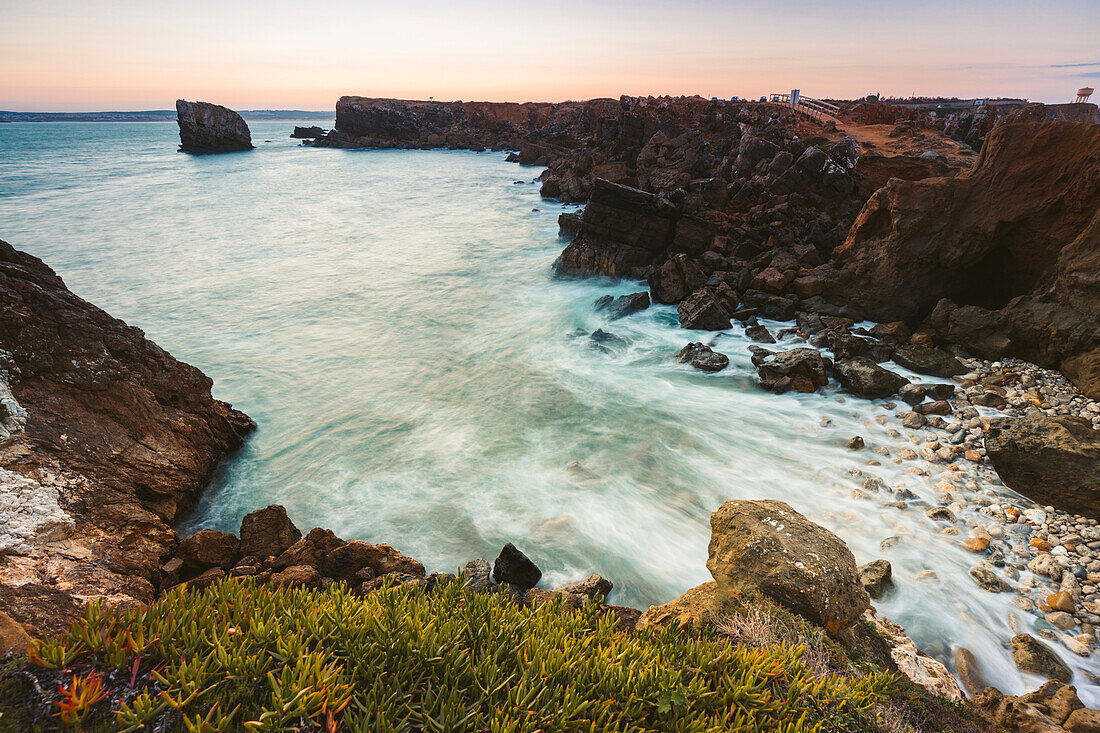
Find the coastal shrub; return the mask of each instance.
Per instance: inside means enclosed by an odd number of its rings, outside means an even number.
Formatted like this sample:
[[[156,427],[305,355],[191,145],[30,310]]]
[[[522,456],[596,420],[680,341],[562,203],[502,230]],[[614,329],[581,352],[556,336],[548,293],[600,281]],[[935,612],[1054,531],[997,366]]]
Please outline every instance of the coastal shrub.
[[[818,675],[806,668],[802,645],[737,643],[719,633],[654,628],[628,633],[616,629],[616,617],[591,602],[575,613],[564,613],[558,601],[526,609],[502,594],[468,592],[458,583],[440,584],[430,593],[410,587],[387,587],[361,598],[340,583],[323,590],[257,585],[249,579],[227,579],[200,591],[171,590],[146,609],[111,610],[93,603],[64,637],[35,643],[20,667],[0,671],[0,730],[179,731],[545,731],[872,731],[876,707],[892,695],[897,680],[884,672]]]

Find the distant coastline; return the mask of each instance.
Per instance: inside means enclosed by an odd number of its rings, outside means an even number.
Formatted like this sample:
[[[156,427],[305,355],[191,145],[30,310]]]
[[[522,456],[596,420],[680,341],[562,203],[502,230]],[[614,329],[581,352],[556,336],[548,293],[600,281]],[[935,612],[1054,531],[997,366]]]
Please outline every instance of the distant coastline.
[[[176,110],[151,110],[147,111],[65,112],[28,112],[0,111],[0,122],[175,122],[177,118]],[[246,121],[275,121],[324,120],[333,118],[333,111],[301,110],[244,110],[239,112]]]

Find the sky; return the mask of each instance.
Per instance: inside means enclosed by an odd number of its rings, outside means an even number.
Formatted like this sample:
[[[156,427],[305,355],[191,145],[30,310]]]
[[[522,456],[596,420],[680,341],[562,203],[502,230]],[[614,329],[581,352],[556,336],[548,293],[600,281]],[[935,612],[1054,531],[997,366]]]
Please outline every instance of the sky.
[[[554,101],[653,94],[753,97],[797,88],[812,98],[854,98],[868,94],[976,97],[1013,96],[1048,102],[1070,102],[1079,86],[1100,84],[1100,0],[828,0],[691,0],[454,2],[223,0],[0,0],[0,109],[23,111],[81,111],[171,109],[176,98],[201,99],[240,109],[333,109],[339,95],[503,101]]]

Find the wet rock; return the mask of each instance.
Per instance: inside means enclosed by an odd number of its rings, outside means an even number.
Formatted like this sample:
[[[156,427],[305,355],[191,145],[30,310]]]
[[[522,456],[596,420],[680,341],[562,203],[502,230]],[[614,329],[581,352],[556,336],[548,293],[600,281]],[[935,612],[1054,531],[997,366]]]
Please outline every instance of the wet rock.
[[[738,592],[757,592],[835,634],[852,625],[869,606],[869,598],[861,583],[853,556],[843,541],[824,528],[809,521],[783,501],[762,500],[758,501],[728,501],[711,515],[712,534],[707,565],[717,584],[717,591],[721,595]]]
[[[898,395],[905,402],[911,406],[918,405],[927,398],[939,401],[951,399],[954,395],[955,387],[950,384],[918,384],[908,383],[899,389]]]
[[[877,632],[886,642],[890,649],[890,656],[899,669],[910,681],[934,693],[952,700],[961,700],[962,693],[954,677],[943,664],[920,651],[902,627],[874,614],[874,610],[868,610],[863,616],[874,625]]]
[[[1011,639],[1014,660],[1018,667],[1023,671],[1044,676],[1048,678],[1068,683],[1072,677],[1072,671],[1050,648],[1030,635],[1022,632]]]
[[[941,377],[950,377],[965,373],[967,369],[959,360],[944,350],[933,346],[908,344],[897,347],[894,352],[893,360],[901,366],[917,373]]]
[[[640,311],[647,309],[650,305],[650,298],[649,293],[644,291],[625,295],[614,298],[605,308],[609,320],[616,320]]]
[[[280,505],[271,505],[265,508],[249,513],[243,518],[240,529],[240,552],[242,556],[253,556],[263,560],[272,556],[278,556],[301,538],[301,533],[289,518],[285,508]]]
[[[683,363],[689,363],[694,367],[703,371],[716,372],[725,369],[730,362],[726,355],[714,351],[708,346],[697,342],[693,342],[684,347],[676,356],[677,361]]]
[[[290,136],[291,138],[302,139],[313,139],[325,135],[326,131],[318,126],[295,126]]]
[[[731,327],[731,319],[725,307],[712,290],[705,288],[701,288],[690,295],[681,302],[678,307],[679,322],[682,328],[705,330],[724,330]]]
[[[997,731],[1025,733],[1062,733],[1067,730],[1080,732],[1097,730],[1090,727],[1081,728],[1079,721],[1100,720],[1092,715],[1100,711],[1085,708],[1077,696],[1075,688],[1052,680],[1045,683],[1036,691],[1018,696],[1005,695],[995,688],[989,686],[974,699],[974,704],[986,717]]]
[[[881,367],[873,361],[865,357],[837,361],[834,368],[837,379],[846,390],[857,396],[871,399],[888,397],[897,393],[900,388],[909,382],[906,379]]]
[[[856,435],[849,439],[846,443],[846,447],[851,450],[857,450],[862,449],[865,445],[864,439],[860,436]]]
[[[357,540],[352,540],[336,547],[323,557],[320,568],[325,576],[338,580],[348,580],[364,567],[370,567],[375,578],[394,572],[423,577],[425,573],[424,566],[419,562],[402,554],[387,544],[374,544]]]
[[[177,99],[176,106],[178,123],[181,143],[179,149],[184,152],[199,153],[220,153],[253,149],[248,126],[238,113],[225,107],[205,102],[191,102]]]
[[[938,400],[931,402],[926,402],[919,404],[914,407],[913,411],[919,414],[926,415],[938,415],[943,416],[950,415],[952,411],[950,403],[944,400]]]
[[[879,599],[888,591],[894,587],[892,576],[892,568],[888,560],[879,559],[858,567],[860,581],[870,598]]]
[[[1010,583],[999,576],[991,569],[981,565],[971,568],[968,576],[984,590],[995,593],[1005,592],[1013,589]]]
[[[763,324],[755,323],[745,329],[746,336],[754,341],[761,343],[776,343],[776,339]]]
[[[808,393],[828,384],[828,370],[832,367],[831,362],[815,349],[807,348],[799,348],[766,356],[757,365],[762,387],[777,393],[785,392],[790,389]]]
[[[956,671],[963,688],[969,696],[979,695],[989,685],[974,654],[968,649],[964,647],[958,647],[954,654],[954,660]]]
[[[598,329],[591,333],[589,338],[595,344],[601,347],[622,347],[626,346],[628,342],[623,338],[602,329]]]
[[[1100,517],[1100,433],[1094,430],[1090,421],[1079,417],[1038,415],[1033,413],[1019,418],[1003,418],[990,421],[984,441],[988,458],[1005,484],[1035,501],[1087,516]]]
[[[493,578],[499,583],[509,583],[525,590],[535,586],[539,581],[542,575],[541,570],[524,554],[511,543],[507,543],[495,561],[493,567]]]
[[[949,508],[940,506],[928,509],[925,513],[930,519],[937,521],[945,521],[953,524],[956,520],[956,516]]]

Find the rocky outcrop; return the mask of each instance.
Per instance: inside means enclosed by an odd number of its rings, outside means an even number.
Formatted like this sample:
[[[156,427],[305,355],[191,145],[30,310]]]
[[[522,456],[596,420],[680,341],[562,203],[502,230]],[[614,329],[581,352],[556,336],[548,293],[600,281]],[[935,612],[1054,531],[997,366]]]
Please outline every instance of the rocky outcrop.
[[[326,131],[322,128],[318,126],[295,126],[290,136],[291,138],[302,139],[314,139],[322,136],[326,134]]]
[[[693,367],[702,371],[715,372],[725,369],[729,364],[729,358],[725,355],[715,351],[710,346],[697,342],[692,342],[685,346],[675,357],[679,363],[690,363]]]
[[[716,582],[716,592],[719,596],[749,592],[757,592],[835,635],[854,624],[870,606],[868,594],[864,589],[852,554],[843,541],[829,531],[805,518],[786,503],[772,500],[728,501],[710,516],[712,533],[707,566]]]
[[[18,416],[19,427],[0,444],[0,502],[10,518],[0,525],[0,607],[35,634],[57,631],[88,599],[102,597],[119,603],[150,602],[160,579],[160,567],[177,541],[169,525],[191,506],[210,479],[220,460],[239,446],[253,425],[248,417],[211,397],[212,381],[195,368],[177,360],[129,326],[69,292],[61,278],[39,260],[0,241],[0,370],[11,404],[3,409]]]
[[[865,357],[856,357],[851,359],[837,360],[834,367],[836,378],[846,390],[857,396],[870,399],[890,397],[898,392],[901,388],[909,383],[904,377],[881,367],[873,361]]]
[[[1100,518],[1100,432],[1094,430],[1091,422],[1079,417],[1030,414],[1019,418],[1001,418],[990,421],[985,441],[988,458],[1005,484],[1036,502],[1089,517]]]
[[[974,704],[987,718],[995,730],[1010,733],[1091,733],[1100,730],[1100,710],[1086,708],[1078,697],[1075,687],[1053,680],[1046,683],[1034,692],[1018,696],[1005,695],[993,687],[988,687],[974,699]]]
[[[988,356],[1013,355],[1063,369],[1087,391],[1100,395],[1100,328],[1100,294],[1093,275],[1100,263],[1100,126],[1059,121],[1045,124],[1008,123],[993,129],[974,170],[956,178],[890,182],[871,197],[836,254],[828,293],[851,301],[869,318],[885,321],[904,320],[914,326],[936,309],[942,313],[935,319],[937,337],[946,342],[976,331],[984,336],[978,348]],[[975,319],[981,320],[993,329],[976,328]]]
[[[197,153],[222,153],[253,149],[249,128],[241,116],[234,111],[222,106],[206,102],[192,102],[184,100],[176,100],[176,107],[181,143],[179,149],[184,152]]]

